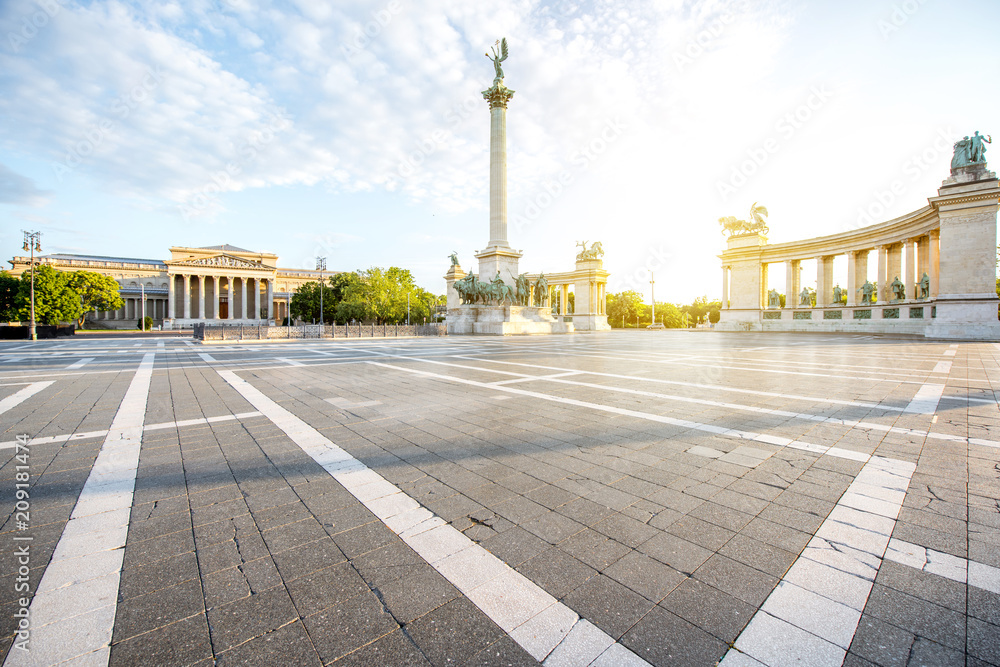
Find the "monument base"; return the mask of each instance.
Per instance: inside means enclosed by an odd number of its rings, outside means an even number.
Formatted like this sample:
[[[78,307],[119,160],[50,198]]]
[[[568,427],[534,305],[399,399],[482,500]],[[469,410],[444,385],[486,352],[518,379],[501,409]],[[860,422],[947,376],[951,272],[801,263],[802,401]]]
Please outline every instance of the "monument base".
[[[722,310],[720,314],[720,321],[715,325],[714,329],[718,331],[762,331],[760,310],[746,309],[731,309]]]
[[[580,314],[575,313],[571,316],[573,321],[572,323],[576,331],[610,331],[612,327],[608,324],[606,315],[588,314],[584,313]]]
[[[449,335],[535,335],[561,333],[573,333],[575,324],[562,322],[553,317],[549,308],[543,307],[476,305],[468,304],[449,309],[446,322]]]
[[[971,298],[967,295],[951,298],[947,295],[941,295],[935,300],[936,315],[924,333],[925,337],[936,339],[954,339],[1000,341],[1000,322],[997,318],[999,302],[995,294],[983,294],[978,298]]]

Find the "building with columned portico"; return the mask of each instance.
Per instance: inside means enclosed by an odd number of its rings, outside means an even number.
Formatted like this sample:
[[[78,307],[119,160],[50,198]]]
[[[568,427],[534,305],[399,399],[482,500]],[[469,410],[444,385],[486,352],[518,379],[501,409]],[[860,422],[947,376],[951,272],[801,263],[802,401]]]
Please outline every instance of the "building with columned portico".
[[[133,328],[143,314],[165,328],[187,327],[197,323],[226,323],[259,324],[283,320],[287,315],[291,295],[303,284],[334,275],[340,272],[277,268],[278,256],[272,253],[252,251],[226,244],[206,247],[170,247],[170,260],[160,260],[73,254],[53,254],[36,257],[36,263],[61,271],[89,271],[112,277],[118,282],[125,305],[116,311],[93,311],[86,319],[113,328]],[[10,260],[12,275],[19,276],[30,268],[30,257],[17,256]]]

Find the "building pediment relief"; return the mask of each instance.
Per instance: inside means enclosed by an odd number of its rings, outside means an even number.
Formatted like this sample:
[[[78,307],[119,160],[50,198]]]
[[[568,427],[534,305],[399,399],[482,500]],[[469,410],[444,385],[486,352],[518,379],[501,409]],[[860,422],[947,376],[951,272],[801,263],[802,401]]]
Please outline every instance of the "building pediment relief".
[[[192,267],[203,268],[219,268],[245,270],[256,270],[272,272],[276,268],[266,265],[261,262],[249,261],[245,259],[226,254],[220,254],[212,256],[168,261],[167,263],[170,268]]]

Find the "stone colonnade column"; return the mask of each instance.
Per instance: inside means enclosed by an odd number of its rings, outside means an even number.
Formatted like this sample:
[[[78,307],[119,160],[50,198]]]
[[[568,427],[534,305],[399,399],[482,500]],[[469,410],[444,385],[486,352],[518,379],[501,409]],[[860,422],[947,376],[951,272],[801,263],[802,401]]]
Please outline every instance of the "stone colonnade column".
[[[723,265],[723,277],[722,300],[722,309],[729,309],[729,277],[730,267],[727,265]]]
[[[241,277],[241,294],[240,317],[241,320],[247,320],[247,277]]]
[[[234,298],[234,288],[233,284],[234,278],[231,276],[226,276],[227,284],[227,298],[228,302],[227,313],[227,319],[234,319],[234,314],[235,307]]]
[[[268,320],[274,319],[274,315],[273,308],[274,305],[273,300],[273,279],[268,277],[267,282],[267,289],[266,293],[267,303],[267,316]]]
[[[174,318],[174,312],[170,312],[176,309],[175,276],[171,274],[168,274],[168,305],[167,303],[168,311],[166,317],[170,318]]]
[[[253,316],[252,319],[256,320],[260,320],[260,279],[255,277],[254,282]]]
[[[198,319],[203,320],[205,319],[206,303],[206,295],[205,286],[206,282],[204,273],[198,276]]]
[[[887,288],[887,294],[886,301],[892,300],[894,297],[892,290],[889,286],[897,277],[905,283],[904,276],[902,271],[903,243],[895,243],[887,246],[887,270],[886,274]]]
[[[937,298],[939,291],[940,246],[940,229],[931,231],[929,238],[929,256],[930,298]]]
[[[932,273],[930,265],[930,236],[924,236],[919,238],[917,244],[916,277],[917,281],[922,280],[923,274],[927,272],[929,279]],[[919,288],[917,293],[919,296]]]
[[[801,260],[786,260],[786,299],[785,308],[794,308],[798,303],[798,295],[800,291],[801,273]]]
[[[569,284],[565,284],[561,286],[562,292],[562,310],[564,315],[569,315],[568,304],[568,290]]]
[[[888,267],[888,246],[887,245],[876,246],[875,250],[878,254],[877,274],[876,278],[877,286],[877,299],[878,303],[885,303],[889,298],[888,281],[887,277]]]
[[[191,305],[190,282],[191,276],[184,274],[182,277],[183,285],[182,283],[183,301],[183,315],[184,319],[191,319]]]
[[[833,256],[821,256],[816,259],[817,265],[816,307],[828,306],[832,303],[833,275]]]
[[[919,288],[916,286],[920,278],[916,275],[915,252],[916,239],[908,239],[904,243],[906,257],[905,258],[905,275],[901,279],[905,286],[906,299],[915,299],[918,295]]]
[[[859,251],[850,251],[846,253],[847,263],[847,297],[846,306],[855,306],[857,302],[857,292],[856,290],[858,281],[857,268],[858,270],[857,262]]]

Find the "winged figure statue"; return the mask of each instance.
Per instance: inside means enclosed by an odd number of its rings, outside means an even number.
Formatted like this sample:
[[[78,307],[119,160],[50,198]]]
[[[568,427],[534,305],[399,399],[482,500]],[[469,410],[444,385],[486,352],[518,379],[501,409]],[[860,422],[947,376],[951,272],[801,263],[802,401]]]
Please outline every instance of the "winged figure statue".
[[[495,75],[494,83],[498,83],[503,80],[504,75],[501,64],[508,56],[508,45],[505,37],[490,48],[494,55],[491,57],[487,52],[486,57],[492,60],[495,68]],[[499,51],[496,49],[499,44]]]

